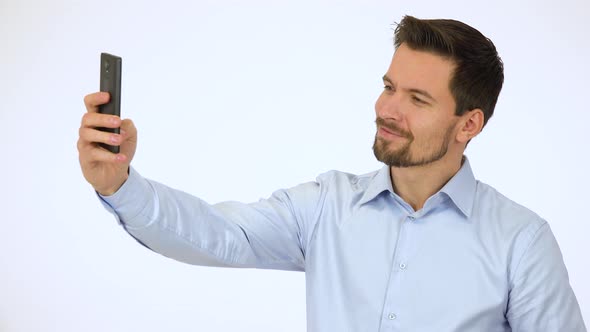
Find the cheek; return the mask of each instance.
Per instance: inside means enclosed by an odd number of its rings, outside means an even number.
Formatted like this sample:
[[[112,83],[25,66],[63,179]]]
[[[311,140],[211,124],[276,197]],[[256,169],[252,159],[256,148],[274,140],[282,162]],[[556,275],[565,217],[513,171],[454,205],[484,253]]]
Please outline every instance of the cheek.
[[[383,94],[380,94],[375,103],[375,110],[376,114],[379,114],[381,110],[382,112],[383,102]]]
[[[410,131],[414,138],[414,142],[424,145],[430,145],[434,139],[436,140],[441,130],[440,127],[440,122],[435,121],[431,117],[419,115],[415,113],[411,116],[407,116],[406,119]]]

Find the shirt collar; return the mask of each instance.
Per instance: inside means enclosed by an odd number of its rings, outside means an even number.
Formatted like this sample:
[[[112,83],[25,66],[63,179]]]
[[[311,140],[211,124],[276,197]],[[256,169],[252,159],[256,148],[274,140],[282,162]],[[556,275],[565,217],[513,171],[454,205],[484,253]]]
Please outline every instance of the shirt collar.
[[[476,188],[477,183],[468,159],[465,155],[463,164],[459,170],[443,187],[440,191],[445,193],[468,219],[471,215],[472,209],[475,198]]]
[[[466,217],[470,217],[475,196],[476,186],[476,180],[473,174],[468,158],[464,155],[464,162],[459,170],[443,187],[439,192],[445,193]],[[361,205],[372,200],[384,191],[394,192],[392,184],[389,166],[384,165],[375,175],[368,185],[368,186],[359,202]]]
[[[388,165],[384,165],[373,177],[370,181],[364,193],[359,202],[360,206],[361,205],[368,202],[375,198],[384,191],[388,191],[393,194],[394,192],[390,175],[390,169]]]

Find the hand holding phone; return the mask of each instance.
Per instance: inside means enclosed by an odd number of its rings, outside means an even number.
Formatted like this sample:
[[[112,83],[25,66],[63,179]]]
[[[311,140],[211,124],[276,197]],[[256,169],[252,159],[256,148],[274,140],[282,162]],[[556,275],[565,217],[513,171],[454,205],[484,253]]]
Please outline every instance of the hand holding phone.
[[[106,54],[101,54],[100,90],[105,92],[97,92],[89,94],[84,97],[84,103],[87,111],[82,117],[77,145],[80,165],[85,179],[90,183],[97,192],[105,196],[112,195],[124,184],[129,175],[129,168],[137,148],[137,131],[131,119],[121,119],[120,115],[121,89],[121,57]],[[108,113],[108,115],[99,113]]]
[[[108,92],[110,95],[110,99],[108,103],[99,106],[99,113],[115,115],[120,117],[121,93],[122,61],[121,57],[106,53],[101,53],[100,78],[100,92]],[[119,146],[114,146],[103,143],[99,143],[99,145],[115,154],[119,153]],[[99,127],[98,130],[120,134],[120,128],[109,128]]]

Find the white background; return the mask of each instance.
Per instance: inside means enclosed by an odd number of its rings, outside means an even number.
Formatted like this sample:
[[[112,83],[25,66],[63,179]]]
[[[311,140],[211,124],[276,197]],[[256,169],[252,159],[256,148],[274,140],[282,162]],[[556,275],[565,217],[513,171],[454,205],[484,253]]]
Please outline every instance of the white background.
[[[305,282],[303,273],[197,267],[173,261],[143,248],[125,233],[102,207],[78,168],[76,143],[85,94],[99,90],[99,52],[109,52],[123,57],[123,117],[132,118],[139,130],[139,148],[133,164],[141,174],[214,202],[225,200],[254,201],[278,189],[314,179],[317,174],[333,169],[363,174],[381,167],[370,150],[374,134],[374,105],[393,51],[391,26],[407,13],[421,18],[456,18],[474,26],[494,41],[505,64],[505,84],[492,120],[467,151],[477,177],[548,220],[559,243],[586,323],[590,322],[589,218],[588,100],[590,9],[587,0],[539,1],[320,1],[316,0],[198,1],[42,1],[0,0],[0,150],[0,331],[305,331]]]

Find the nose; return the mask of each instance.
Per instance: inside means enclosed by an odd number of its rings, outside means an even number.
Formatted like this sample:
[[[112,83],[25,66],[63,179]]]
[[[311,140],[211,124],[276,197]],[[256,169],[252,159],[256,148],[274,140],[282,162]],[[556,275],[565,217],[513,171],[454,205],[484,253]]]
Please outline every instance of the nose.
[[[381,118],[385,119],[389,119],[399,121],[403,119],[403,114],[401,105],[400,94],[398,93],[387,93],[385,90],[379,97],[375,103],[375,107],[376,115]]]

